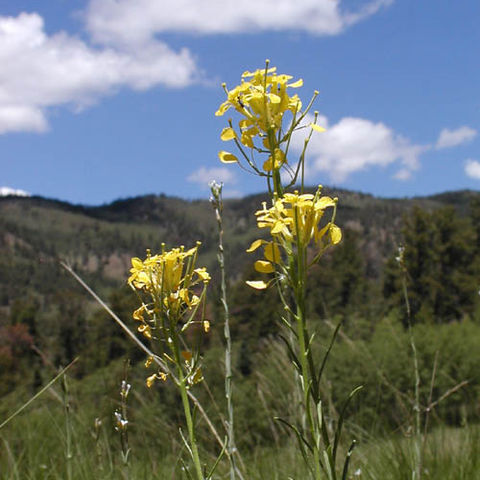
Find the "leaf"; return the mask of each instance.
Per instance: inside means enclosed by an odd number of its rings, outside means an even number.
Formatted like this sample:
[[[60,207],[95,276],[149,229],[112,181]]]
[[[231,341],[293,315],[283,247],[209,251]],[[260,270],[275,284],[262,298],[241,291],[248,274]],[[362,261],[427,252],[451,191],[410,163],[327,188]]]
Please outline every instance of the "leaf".
[[[301,373],[301,366],[297,356],[294,351],[287,339],[282,335],[278,337],[284,342],[286,346],[291,360],[298,372]]]
[[[274,417],[274,420],[278,421],[282,423],[288,427],[295,433],[299,446],[302,456],[307,466],[313,475],[313,471],[310,465],[305,447],[305,446],[309,449],[310,453],[313,453],[313,450],[311,446],[302,435],[296,427],[292,425],[284,419],[278,417]]]
[[[210,480],[212,477],[218,465],[226,450],[227,446],[228,439],[225,437],[222,450],[221,451],[215,462],[207,476],[206,475],[206,480]]]
[[[351,444],[347,453],[343,471],[342,476],[342,480],[348,480],[347,477],[348,473],[348,469],[351,456],[356,445],[356,441],[354,439]]]
[[[364,386],[358,386],[351,392],[345,401],[340,414],[338,423],[337,428],[335,433],[333,453],[333,457],[335,460],[338,445],[339,443],[343,423],[346,410],[351,400]]]
[[[317,383],[320,384],[322,375],[329,355],[331,350],[332,349],[336,339],[338,333],[341,326],[343,322],[343,321],[344,320],[340,321],[335,329],[333,334],[326,352],[323,358],[317,377]]]

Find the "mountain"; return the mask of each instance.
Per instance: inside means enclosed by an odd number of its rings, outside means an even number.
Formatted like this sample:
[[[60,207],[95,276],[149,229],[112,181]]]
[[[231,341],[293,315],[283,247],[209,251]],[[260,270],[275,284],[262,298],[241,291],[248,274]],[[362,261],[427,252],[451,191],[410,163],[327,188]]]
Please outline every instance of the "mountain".
[[[101,288],[119,286],[125,281],[132,256],[144,257],[146,248],[157,251],[163,242],[169,247],[182,244],[186,246],[194,245],[197,240],[202,241],[201,260],[215,271],[217,229],[212,209],[208,201],[187,201],[172,197],[149,195],[119,200],[106,205],[90,207],[39,197],[1,197],[0,203],[0,304],[7,308],[17,298],[32,292],[42,295],[53,292],[62,277],[58,264],[59,260],[66,261]],[[450,192],[427,197],[396,199],[375,198],[371,195],[350,191],[326,188],[323,193],[340,198],[336,221],[343,229],[358,231],[362,251],[374,276],[380,275],[383,262],[399,241],[402,216],[416,204],[428,210],[451,204],[464,215],[471,199],[480,196],[480,192],[466,191]],[[247,257],[244,250],[259,234],[255,226],[254,212],[260,208],[265,196],[261,194],[224,201],[225,241],[228,265],[231,272],[240,272]]]
[[[156,253],[165,242],[167,248],[182,245],[189,247],[201,242],[199,265],[206,265],[214,280],[209,292],[209,311],[215,323],[218,306],[217,227],[214,211],[207,200],[187,201],[162,195],[149,195],[115,201],[109,204],[91,207],[38,197],[0,196],[0,396],[25,382],[36,389],[45,379],[50,365],[65,365],[79,354],[83,360],[76,366],[75,375],[81,376],[107,365],[111,360],[126,355],[134,360],[139,356],[117,327],[73,278],[61,267],[60,262],[68,263],[112,308],[124,321],[129,322],[138,300],[126,285],[132,256],[144,257],[147,248]],[[460,216],[469,214],[469,206],[474,198],[480,203],[480,192],[464,191],[450,192],[428,197],[397,199],[376,198],[371,195],[344,190],[325,188],[323,193],[340,198],[335,222],[343,229],[345,241],[311,270],[311,313],[319,318],[331,311],[364,318],[367,324],[385,313],[382,285],[385,266],[401,240],[402,219],[416,204],[425,210],[433,210],[449,205],[454,207]],[[267,196],[259,194],[225,201],[223,214],[225,235],[224,240],[233,332],[245,351],[255,351],[260,340],[276,330],[276,301],[273,295],[268,299],[245,285],[242,279],[253,278],[253,256],[245,252],[252,241],[267,234],[256,227],[254,211],[260,209]]]

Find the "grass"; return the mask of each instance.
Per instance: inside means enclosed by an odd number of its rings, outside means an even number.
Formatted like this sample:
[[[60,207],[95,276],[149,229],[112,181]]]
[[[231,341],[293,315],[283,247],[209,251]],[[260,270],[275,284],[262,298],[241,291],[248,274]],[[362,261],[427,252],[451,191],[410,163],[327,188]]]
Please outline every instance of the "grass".
[[[66,479],[67,471],[65,421],[59,405],[54,408],[45,405],[19,418],[1,434],[0,464],[1,480]],[[423,477],[438,480],[480,480],[480,426],[468,426],[460,428],[438,428],[429,435]],[[118,438],[114,435],[109,421],[104,421],[97,442],[90,415],[78,410],[72,420],[73,453],[71,468],[73,480],[112,479],[124,478],[125,474],[120,457],[120,446]],[[374,438],[361,442],[356,452],[349,478],[367,480],[406,480],[412,478],[412,444],[409,438],[396,436],[389,439],[380,440]],[[152,431],[136,432],[132,439],[132,453],[129,466],[129,479],[168,479],[180,478],[181,467],[178,461],[179,445],[174,443],[170,444],[152,435]],[[244,458],[248,470],[245,478],[253,480],[272,480],[293,478],[299,480],[306,478],[303,463],[293,440],[277,448],[259,446],[246,454]],[[151,428],[161,433],[161,427],[158,422]],[[134,424],[131,431],[144,427]],[[219,478],[224,478],[219,471]]]
[[[69,378],[71,438],[72,459],[66,460],[67,442],[66,417],[61,386],[57,383],[32,405],[0,431],[0,480],[66,480],[70,462],[72,480],[113,480],[127,478],[122,464],[120,440],[114,429],[113,413],[120,403],[118,394],[124,363],[120,360],[80,381]],[[183,449],[177,434],[181,416],[172,414],[177,399],[168,387],[150,391],[144,388],[145,371],[141,364],[133,367],[131,375],[132,393],[129,402],[129,439],[132,450],[129,461],[128,479],[183,479],[179,456]],[[282,433],[282,429],[274,423],[258,427],[263,433],[256,432],[253,419],[249,422],[240,422],[239,436],[238,440],[247,469],[245,478],[251,480],[306,479],[306,471],[294,439]],[[480,480],[480,425],[467,425],[460,428],[437,426],[428,434],[422,478],[440,480]],[[382,437],[378,433],[364,434],[353,456],[349,480],[406,480],[412,478],[413,453],[411,438],[398,434]],[[245,405],[261,403],[260,391],[264,404],[258,416],[273,415],[269,410],[271,398],[277,398],[280,407],[295,411],[295,405],[288,406],[279,396],[283,388],[273,381],[262,390],[250,388],[250,384],[237,384],[237,397],[241,415],[252,413]],[[18,407],[18,396],[4,397],[0,418],[6,418],[6,412]],[[225,461],[221,466],[217,478],[228,478],[228,465]],[[102,425],[95,430],[95,418],[101,419]],[[274,350],[269,350],[268,355],[278,359]],[[213,453],[204,452],[207,459],[215,457]],[[277,377],[284,385],[288,378]],[[350,430],[357,430],[356,426],[349,423]],[[264,382],[259,375],[257,385]],[[279,362],[279,370],[284,370]],[[264,438],[270,434],[270,440]]]

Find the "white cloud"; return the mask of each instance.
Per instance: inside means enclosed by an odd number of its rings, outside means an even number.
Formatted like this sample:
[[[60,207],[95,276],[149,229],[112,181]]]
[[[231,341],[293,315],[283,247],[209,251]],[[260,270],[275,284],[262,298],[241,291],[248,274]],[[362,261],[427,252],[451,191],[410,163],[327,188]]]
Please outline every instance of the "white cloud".
[[[190,182],[199,184],[202,187],[207,187],[210,182],[214,180],[218,183],[228,183],[232,184],[236,183],[236,177],[232,169],[227,167],[215,167],[211,168],[201,167],[196,171],[190,174],[186,179]]]
[[[468,159],[465,164],[465,169],[464,169],[467,176],[474,179],[480,180],[480,162],[476,160],[470,159]]]
[[[18,196],[27,197],[31,196],[31,194],[23,190],[19,189],[14,189],[10,187],[4,186],[0,188],[0,196]]]
[[[207,1],[195,0],[144,0],[91,0],[86,13],[87,27],[97,41],[112,44],[139,44],[147,42],[157,34],[164,32],[177,32],[199,34],[219,34],[270,31],[303,31],[316,35],[335,35],[341,33],[348,27],[374,14],[381,8],[391,4],[394,0],[364,0],[354,12],[344,11],[341,0],[244,0],[240,3],[236,0],[211,0]]]
[[[29,131],[40,132],[47,129],[47,109],[53,106],[70,105],[77,109],[86,107],[105,95],[110,94],[122,87],[129,87],[135,90],[144,90],[160,84],[169,87],[183,87],[190,84],[196,79],[197,69],[190,52],[185,49],[176,52],[160,41],[152,40],[141,49],[133,51],[126,48],[101,47],[93,48],[80,39],[62,32],[50,36],[45,33],[43,18],[35,13],[22,13],[16,17],[0,17],[0,62],[5,68],[0,69],[0,134],[13,131]]]
[[[35,106],[29,105],[10,105],[6,103],[0,105],[0,134],[1,134],[11,131],[20,131],[43,132],[47,130],[47,121],[41,109]]]
[[[156,36],[166,31],[200,34],[243,33],[248,32],[298,30],[317,35],[336,35],[350,26],[374,14],[381,8],[389,5],[394,0],[363,0],[354,12],[347,11],[340,0],[244,0],[240,9],[236,0],[161,0],[90,0],[82,16],[91,39],[84,39],[62,31],[50,35],[45,32],[43,17],[36,13],[22,13],[15,17],[0,16],[0,64],[6,66],[0,70],[0,134],[23,131],[42,132],[48,130],[48,110],[53,107],[67,105],[78,111],[125,87],[137,90],[145,90],[158,85],[181,88],[201,80],[202,76],[190,51],[185,48],[175,51]],[[89,41],[97,42],[94,47]]]
[[[419,156],[431,147],[412,144],[409,140],[398,134],[382,123],[375,123],[362,118],[346,117],[334,125],[328,126],[328,120],[324,117],[318,117],[317,124],[327,127],[326,132],[320,133],[314,132],[308,147],[307,154],[308,173],[328,172],[331,179],[336,182],[342,182],[352,173],[374,167],[385,167],[395,162],[399,164],[400,170],[393,176],[397,179],[404,180],[409,178],[412,172],[418,169],[420,164]],[[300,150],[303,145],[303,135],[296,135],[294,142],[296,149]],[[306,122],[312,122],[311,117]]]
[[[436,145],[436,149],[442,149],[456,146],[467,143],[473,139],[477,135],[477,131],[470,127],[466,126],[462,126],[454,130],[444,129],[440,132]]]
[[[412,175],[412,174],[411,170],[404,168],[402,168],[395,173],[393,177],[394,178],[398,180],[405,181],[410,179]]]

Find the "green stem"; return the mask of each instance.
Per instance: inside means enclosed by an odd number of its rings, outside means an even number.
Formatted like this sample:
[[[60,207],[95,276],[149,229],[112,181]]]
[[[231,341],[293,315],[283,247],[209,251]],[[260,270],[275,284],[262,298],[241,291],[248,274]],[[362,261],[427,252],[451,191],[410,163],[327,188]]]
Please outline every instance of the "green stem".
[[[218,246],[218,258],[221,274],[221,300],[224,311],[224,335],[226,344],[225,353],[225,394],[227,402],[227,451],[230,464],[230,480],[235,480],[236,476],[235,454],[236,450],[234,435],[234,413],[232,399],[233,390],[232,385],[232,380],[233,376],[231,362],[231,354],[232,350],[230,329],[229,326],[229,309],[227,299],[227,292],[224,255],[223,240],[223,225],[221,213],[223,209],[222,194],[222,185],[218,186],[212,185],[212,191],[215,201],[214,205],[218,228],[219,243]]]
[[[422,443],[421,432],[420,390],[420,378],[417,351],[414,338],[411,317],[411,310],[409,301],[405,266],[401,264],[402,270],[402,282],[404,298],[407,312],[407,316],[409,339],[412,352],[414,367],[415,383],[414,396],[415,394],[414,405],[415,427],[415,455],[414,476],[415,480],[420,480],[422,476],[422,465],[423,461],[421,443]]]
[[[194,463],[197,480],[204,480],[195,433],[195,429],[187,390],[186,379],[183,371],[178,339],[174,333],[172,336],[173,349],[178,375],[178,384],[182,400],[189,438],[192,457]]]
[[[65,418],[66,428],[66,455],[67,475],[67,479],[70,480],[72,479],[72,460],[73,456],[72,449],[71,431],[70,404],[69,393],[66,375],[63,375],[64,401]]]
[[[183,378],[183,371],[181,375],[179,372],[180,389],[184,411],[185,415],[192,453],[195,469],[198,480],[204,480],[198,450],[192,416],[185,383],[185,378]],[[181,367],[179,367],[179,371],[181,370]]]
[[[312,383],[314,380],[315,371],[313,363],[313,358],[307,344],[309,340],[307,335],[306,320],[306,293],[305,289],[306,281],[306,252],[302,245],[301,238],[297,237],[297,254],[296,263],[297,269],[296,282],[297,284],[294,289],[294,296],[297,309],[296,311],[297,331],[300,362],[303,381],[302,386],[305,412],[311,437],[311,441],[313,448],[315,480],[320,480],[322,477],[320,465],[319,438],[318,423],[314,419],[315,412],[312,413],[310,406],[310,396],[309,389],[316,388]],[[316,393],[312,397],[317,405]],[[295,220],[298,226],[297,211]]]

